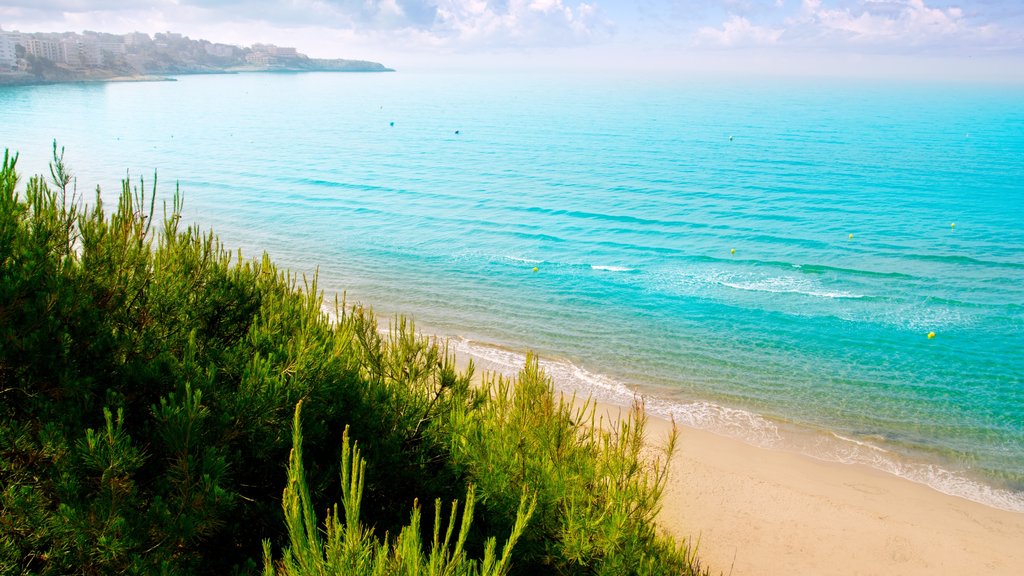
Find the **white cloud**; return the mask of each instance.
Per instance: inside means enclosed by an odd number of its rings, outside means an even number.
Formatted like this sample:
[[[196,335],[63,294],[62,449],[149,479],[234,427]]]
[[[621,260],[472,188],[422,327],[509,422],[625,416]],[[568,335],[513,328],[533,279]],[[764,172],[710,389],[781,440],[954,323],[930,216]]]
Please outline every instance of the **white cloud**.
[[[947,4],[958,0],[264,0],[6,0],[0,4],[0,26],[27,31],[103,30],[117,33],[174,31],[217,42],[244,44],[266,42],[294,46],[313,56],[376,59],[400,67],[403,61],[435,64],[461,58],[485,60],[517,58],[534,66],[571,53],[578,63],[616,58],[625,66],[669,64],[686,58],[699,59],[712,52],[724,58],[727,53],[810,54],[858,54],[891,57],[915,55],[943,58],[971,58],[988,54],[1018,58],[1024,54],[1024,12],[1017,1],[966,3],[961,9]]]
[[[699,46],[732,47],[742,47],[759,46],[776,44],[783,33],[782,29],[755,25],[745,18],[737,15],[732,15],[719,28],[709,27],[702,27],[695,33],[694,42]]]
[[[966,18],[959,7],[942,8],[930,7],[922,0],[863,1],[853,6],[831,8],[823,6],[821,0],[804,0],[800,14],[788,21],[787,25],[792,39],[832,45],[848,44],[861,48],[890,49],[896,47],[912,48],[925,47],[953,47],[972,44],[989,44],[997,39],[995,27],[991,25],[975,25]]]
[[[787,8],[781,0],[776,1],[771,9],[762,4],[749,4],[735,0],[722,0],[730,6],[730,13],[716,24],[699,27],[691,34],[695,46],[728,48],[776,46],[787,49],[808,50],[847,51],[895,55],[908,53],[957,54],[1005,50],[1024,51],[1024,35],[1019,28],[1002,28],[992,21],[980,21],[957,6],[937,7],[928,4],[926,0],[857,0],[827,3],[822,0],[802,0],[800,5]]]
[[[608,36],[611,32],[611,23],[604,19],[593,5],[583,2],[568,4],[560,0],[509,0],[505,2],[489,2],[481,0],[443,0],[438,2],[437,17],[433,32],[446,43],[455,45],[500,47],[504,46],[523,47],[537,47],[583,43]]]
[[[126,0],[121,3],[114,0],[10,0],[0,7],[0,24],[19,23],[23,28],[41,31],[103,27],[153,32],[171,29],[189,34],[211,28],[250,27],[256,29],[267,27],[292,30],[318,28],[334,30],[367,40],[388,40],[395,45],[413,48],[420,44],[431,47],[443,46],[456,51],[463,50],[515,48],[538,48],[584,44],[610,36],[613,27],[593,3],[565,0],[291,0],[284,2],[277,0]]]

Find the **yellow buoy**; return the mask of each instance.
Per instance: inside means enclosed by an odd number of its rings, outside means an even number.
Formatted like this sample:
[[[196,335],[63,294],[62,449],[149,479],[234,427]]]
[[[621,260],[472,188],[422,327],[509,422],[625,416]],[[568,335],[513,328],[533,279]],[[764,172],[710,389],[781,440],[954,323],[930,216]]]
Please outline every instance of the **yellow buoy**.
[[[854,234],[850,233],[849,235],[849,239],[853,239],[854,238]]]
[[[935,332],[929,332],[927,336],[929,338],[927,339],[932,339],[936,336]]]
[[[955,223],[951,223],[951,228],[955,228]]]
[[[731,254],[735,254],[735,249],[731,249]]]
[[[533,272],[538,272],[539,270],[539,268],[538,267],[534,267],[533,270]]]

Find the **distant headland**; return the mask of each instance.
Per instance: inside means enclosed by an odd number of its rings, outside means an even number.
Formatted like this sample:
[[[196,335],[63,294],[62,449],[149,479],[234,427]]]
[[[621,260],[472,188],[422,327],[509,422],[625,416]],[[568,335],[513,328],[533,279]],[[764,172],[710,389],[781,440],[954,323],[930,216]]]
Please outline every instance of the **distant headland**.
[[[293,72],[319,71],[356,72],[389,72],[393,70],[379,63],[359,60],[310,58],[291,47],[283,47],[270,44],[256,44],[246,47],[196,40],[173,32],[157,33],[152,36],[138,32],[120,35],[88,31],[81,33],[27,33],[0,30],[0,85],[18,85],[81,82],[164,80],[173,75],[270,71]]]

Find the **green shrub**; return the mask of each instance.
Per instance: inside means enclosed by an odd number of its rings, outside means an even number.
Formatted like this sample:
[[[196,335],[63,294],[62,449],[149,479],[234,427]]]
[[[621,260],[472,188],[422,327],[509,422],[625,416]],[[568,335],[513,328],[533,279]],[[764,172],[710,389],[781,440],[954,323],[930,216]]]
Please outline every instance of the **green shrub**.
[[[464,469],[468,480],[476,484],[480,502],[495,531],[511,525],[515,494],[524,487],[537,496],[537,511],[519,547],[524,574],[538,569],[565,574],[596,574],[699,573],[699,565],[689,551],[656,532],[655,521],[668,472],[668,463],[675,448],[676,436],[673,431],[662,454],[651,453],[644,443],[645,413],[637,403],[628,416],[614,421],[595,420],[596,408],[590,401],[578,403],[554,392],[551,380],[542,371],[535,356],[528,356],[525,367],[514,381],[497,376],[486,379],[482,391],[484,401],[470,409],[461,409],[453,414],[450,433],[452,460]]]
[[[445,345],[418,335],[413,324],[399,316],[382,332],[371,311],[337,302],[328,316],[316,283],[279,271],[266,256],[251,261],[224,249],[214,235],[181,223],[182,200],[177,191],[156,223],[155,178],[150,193],[125,181],[110,215],[97,194],[90,206],[84,203],[55,143],[50,178],[32,177],[19,189],[17,158],[6,153],[0,171],[0,574],[256,573],[271,549],[286,550],[277,566],[284,573],[310,573],[298,559],[313,554],[330,568],[335,547],[358,541],[374,569],[465,573],[502,571],[587,574],[690,573],[699,568],[691,552],[656,534],[654,520],[666,475],[667,458],[642,451],[643,411],[607,431],[588,408],[578,410],[553,396],[550,383],[531,357],[517,383],[491,378],[483,388],[471,388],[472,366],[460,374]],[[413,502],[466,500],[460,523],[455,504],[446,523],[439,508],[422,519]],[[328,514],[322,539],[314,512],[341,501],[347,516]],[[300,450],[295,406],[303,405],[305,448]],[[489,535],[512,534],[499,556]],[[347,429],[362,453],[348,450]],[[536,504],[524,509],[524,493]]]
[[[322,538],[311,501],[302,462],[301,401],[296,407],[293,428],[293,448],[289,459],[288,482],[282,500],[290,544],[275,569],[268,541],[264,545],[264,576],[321,576],[343,574],[410,574],[465,576],[486,575],[500,576],[508,573],[512,549],[528,522],[536,501],[529,501],[525,493],[521,496],[514,525],[499,558],[494,538],[486,540],[483,557],[479,562],[468,557],[465,547],[472,520],[475,500],[473,486],[468,487],[457,538],[452,541],[458,514],[458,501],[453,501],[443,541],[440,536],[442,500],[436,499],[432,541],[429,550],[425,552],[420,530],[421,518],[418,504],[414,502],[410,521],[390,544],[386,533],[381,541],[361,521],[360,516],[365,477],[365,463],[357,447],[351,444],[347,427],[342,437],[341,476],[343,514],[339,514],[337,505],[328,513]]]

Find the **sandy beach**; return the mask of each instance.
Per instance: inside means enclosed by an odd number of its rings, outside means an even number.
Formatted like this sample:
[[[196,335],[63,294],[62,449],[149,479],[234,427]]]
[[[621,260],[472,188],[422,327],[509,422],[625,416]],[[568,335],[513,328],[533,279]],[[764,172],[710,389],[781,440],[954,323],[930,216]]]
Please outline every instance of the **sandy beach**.
[[[847,575],[1024,574],[1024,514],[1003,511],[938,492],[930,488],[865,466],[831,463],[796,454],[759,448],[702,430],[680,427],[679,449],[674,458],[661,516],[662,527],[677,537],[700,539],[699,557],[717,573],[739,575]],[[647,427],[650,442],[663,442],[672,424],[652,417]],[[616,416],[621,409],[603,404],[599,409]]]
[[[976,574],[1017,576],[1024,573],[1024,514],[1005,511],[939,492],[927,486],[862,465],[827,462],[796,453],[755,447],[738,440],[695,428],[678,426],[679,435],[659,520],[663,529],[674,537],[699,542],[699,558],[714,573],[736,576],[917,575]],[[649,414],[645,438],[653,446],[663,446],[674,424]],[[596,401],[596,416],[608,423],[630,412],[626,407]],[[489,371],[477,368],[473,378],[478,385]],[[465,370],[468,358],[459,355],[456,363]]]

